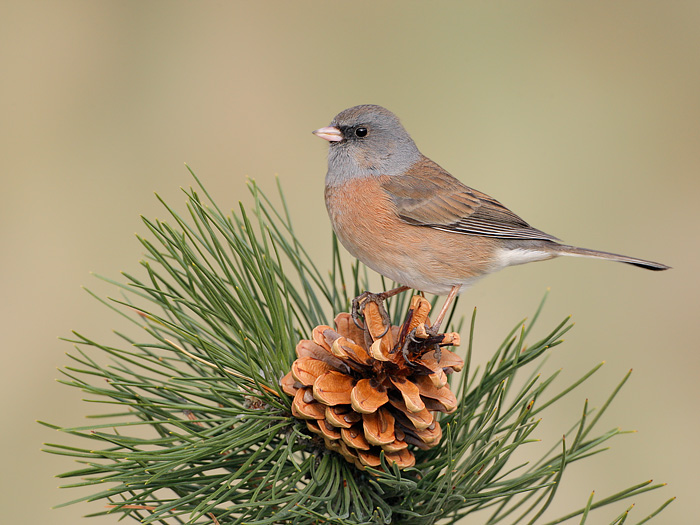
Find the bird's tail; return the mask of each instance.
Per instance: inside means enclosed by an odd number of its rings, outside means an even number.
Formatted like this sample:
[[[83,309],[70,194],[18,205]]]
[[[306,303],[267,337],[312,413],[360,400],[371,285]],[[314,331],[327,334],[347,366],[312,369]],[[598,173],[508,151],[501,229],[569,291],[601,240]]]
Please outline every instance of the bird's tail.
[[[657,271],[665,270],[670,268],[669,266],[659,263],[612,253],[582,248],[566,245],[557,245],[556,250],[559,255],[584,257],[611,260],[629,264],[650,270]]]

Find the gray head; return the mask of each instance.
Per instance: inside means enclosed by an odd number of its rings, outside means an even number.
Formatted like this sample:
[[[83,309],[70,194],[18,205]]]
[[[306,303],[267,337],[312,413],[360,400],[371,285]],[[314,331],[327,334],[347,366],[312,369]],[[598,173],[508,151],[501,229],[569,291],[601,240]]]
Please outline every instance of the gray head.
[[[383,175],[395,175],[402,174],[422,156],[413,141],[394,114],[381,106],[373,105],[360,105],[344,110],[336,116],[329,126],[313,131],[317,136],[329,141],[328,169],[326,184],[331,185],[343,182],[349,178]]]

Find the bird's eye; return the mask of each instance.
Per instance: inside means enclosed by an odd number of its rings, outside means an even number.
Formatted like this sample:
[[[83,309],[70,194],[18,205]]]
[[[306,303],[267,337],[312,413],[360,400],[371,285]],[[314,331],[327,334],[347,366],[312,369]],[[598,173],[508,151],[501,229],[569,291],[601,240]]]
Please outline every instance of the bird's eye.
[[[366,136],[368,132],[367,128],[363,127],[358,127],[357,129],[356,127],[355,134],[356,136],[361,138]]]

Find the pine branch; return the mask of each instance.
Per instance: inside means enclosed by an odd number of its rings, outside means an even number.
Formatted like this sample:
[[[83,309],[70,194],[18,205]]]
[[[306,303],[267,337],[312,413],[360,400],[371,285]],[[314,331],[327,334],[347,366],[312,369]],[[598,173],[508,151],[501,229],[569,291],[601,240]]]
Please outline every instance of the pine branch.
[[[145,523],[348,524],[391,523],[412,524],[454,523],[468,515],[488,508],[486,523],[540,523],[556,494],[567,465],[605,451],[610,440],[625,432],[615,429],[600,433],[597,427],[601,416],[629,377],[628,373],[597,412],[585,402],[581,413],[559,443],[537,461],[513,465],[515,451],[532,448],[539,420],[550,406],[580,387],[603,365],[596,366],[573,383],[553,392],[558,373],[543,377],[538,367],[571,327],[567,318],[539,341],[526,345],[544,300],[529,323],[518,323],[482,369],[471,366],[476,311],[471,320],[464,369],[454,386],[460,406],[439,420],[444,432],[440,446],[415,452],[416,466],[402,471],[382,458],[381,468],[360,471],[338,454],[325,449],[291,412],[291,401],[278,382],[291,369],[296,343],[349,307],[349,299],[366,287],[365,270],[356,264],[348,272],[342,264],[337,241],[333,240],[332,266],[327,275],[320,271],[296,237],[282,192],[277,206],[250,180],[254,206],[249,212],[242,205],[235,214],[225,215],[196,178],[199,189],[186,190],[187,214],[180,214],[162,200],[172,222],[143,219],[149,237],[138,237],[146,252],[140,275],[123,274],[123,280],[102,279],[115,286],[121,296],[98,301],[133,324],[131,331],[116,332],[123,344],[112,347],[76,331],[69,340],[77,346],[60,382],[86,392],[89,402],[104,405],[103,412],[90,417],[97,422],[77,427],[42,424],[87,441],[84,447],[47,443],[47,452],[73,457],[81,466],[58,477],[78,480],[65,487],[90,486],[95,492],[66,504],[103,499],[107,505],[103,513],[130,516]],[[646,481],[600,500],[591,495],[583,507],[547,524],[576,520],[583,524],[600,508],[661,487]],[[391,318],[402,318],[408,295],[392,298]],[[609,523],[623,523],[628,510]],[[641,522],[659,514],[669,501]]]

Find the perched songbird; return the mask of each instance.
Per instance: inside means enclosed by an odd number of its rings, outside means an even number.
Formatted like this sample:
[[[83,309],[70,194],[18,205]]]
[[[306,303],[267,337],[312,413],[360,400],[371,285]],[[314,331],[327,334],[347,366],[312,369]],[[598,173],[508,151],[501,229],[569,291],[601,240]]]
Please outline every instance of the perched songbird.
[[[361,105],[344,110],[335,117],[329,126],[317,129],[313,133],[329,142],[328,167],[325,183],[325,201],[333,228],[343,246],[355,257],[372,269],[404,286],[385,293],[389,296],[409,288],[440,295],[449,295],[434,327],[438,327],[455,296],[482,276],[512,265],[549,259],[562,255],[614,260],[653,270],[666,270],[669,266],[636,258],[560,244],[556,238],[533,227],[493,198],[467,186],[420,152],[396,116],[385,108],[375,105]]]

